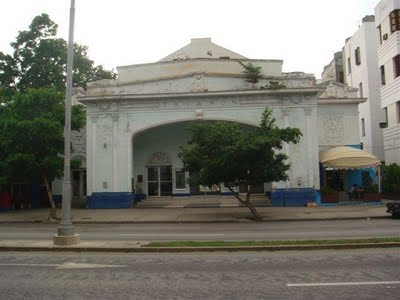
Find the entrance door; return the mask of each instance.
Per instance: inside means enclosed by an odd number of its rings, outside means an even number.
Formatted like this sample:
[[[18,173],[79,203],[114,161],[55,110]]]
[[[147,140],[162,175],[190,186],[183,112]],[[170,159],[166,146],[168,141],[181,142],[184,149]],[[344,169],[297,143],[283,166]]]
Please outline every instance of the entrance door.
[[[73,170],[72,173],[72,196],[76,198],[83,199],[86,195],[86,170],[80,169],[82,170]]]
[[[172,196],[172,165],[163,165],[161,166],[147,166],[147,190],[148,196]]]

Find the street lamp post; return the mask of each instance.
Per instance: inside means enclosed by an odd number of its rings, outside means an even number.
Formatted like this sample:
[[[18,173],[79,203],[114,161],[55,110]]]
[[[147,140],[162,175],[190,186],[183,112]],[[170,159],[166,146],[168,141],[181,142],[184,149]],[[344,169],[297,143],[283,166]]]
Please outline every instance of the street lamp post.
[[[70,170],[71,164],[71,118],[72,95],[73,67],[74,41],[75,2],[75,0],[71,0],[69,34],[68,48],[67,65],[67,76],[65,110],[65,120],[64,135],[65,139],[64,152],[64,176],[62,190],[62,219],[53,240],[55,245],[74,245],[80,243],[80,237],[75,231],[71,218],[71,208],[72,190]]]

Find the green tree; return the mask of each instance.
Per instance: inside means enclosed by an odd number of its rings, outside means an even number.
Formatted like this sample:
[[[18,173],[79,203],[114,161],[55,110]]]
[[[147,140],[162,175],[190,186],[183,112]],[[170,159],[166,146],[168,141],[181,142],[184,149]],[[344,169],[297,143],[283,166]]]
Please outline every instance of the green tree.
[[[42,14],[34,18],[28,30],[20,31],[16,37],[16,41],[11,43],[13,50],[12,55],[0,52],[0,96],[4,102],[17,92],[24,92],[32,88],[53,88],[64,93],[66,80],[67,48],[67,42],[63,39],[56,37],[58,25],[53,22],[47,14]],[[93,61],[89,59],[86,46],[74,44],[74,54],[73,79],[74,85],[85,88],[88,82],[103,79],[114,79],[117,75],[112,71],[107,71],[101,66],[95,66]]]
[[[241,62],[238,63],[244,68],[244,69],[242,73],[245,75],[247,81],[251,83],[258,83],[259,79],[263,78],[262,77],[262,70],[261,66],[256,66],[251,63],[245,64]]]
[[[393,193],[400,192],[400,166],[395,163],[387,166],[383,166],[383,171],[382,186],[385,193]]]
[[[262,116],[260,127],[253,127],[245,130],[236,123],[219,121],[215,122],[209,121],[198,121],[189,126],[190,139],[187,146],[182,146],[179,156],[182,160],[185,170],[190,172],[189,182],[192,184],[210,186],[222,183],[231,191],[238,200],[249,208],[257,222],[263,219],[252,204],[250,200],[252,189],[251,187],[244,198],[234,192],[234,187],[244,184],[250,187],[267,182],[283,181],[288,179],[287,172],[291,165],[285,162],[288,157],[281,152],[284,143],[298,143],[302,135],[300,130],[296,128],[277,128],[271,110],[266,108]]]
[[[56,177],[61,177],[63,169],[62,156],[64,148],[63,130],[64,122],[64,95],[66,82],[67,42],[57,37],[57,26],[46,13],[34,18],[28,30],[20,31],[17,36],[15,41],[11,43],[13,54],[6,54],[0,51],[0,181],[7,182],[17,179],[42,180],[46,186],[52,208],[51,216],[55,217],[54,201],[51,193],[50,182]],[[86,46],[74,44],[74,53],[73,80],[75,86],[86,88],[87,82],[103,79],[114,79],[117,75],[112,71],[105,70],[101,65],[95,66],[94,62],[89,59]],[[81,107],[75,106],[72,112],[73,129],[79,129],[84,125],[85,117]]]
[[[3,181],[8,180],[31,180],[40,179],[45,185],[51,207],[50,216],[56,219],[56,210],[51,189],[51,182],[56,178],[62,177],[63,173],[63,161],[62,154],[64,150],[64,139],[63,135],[65,107],[64,102],[64,94],[53,89],[32,89],[23,94],[16,94],[8,105],[1,110],[0,121],[0,149],[2,149],[2,159],[1,164]],[[72,129],[76,130],[81,128],[84,124],[85,120],[85,114],[81,106],[74,106],[72,113]]]

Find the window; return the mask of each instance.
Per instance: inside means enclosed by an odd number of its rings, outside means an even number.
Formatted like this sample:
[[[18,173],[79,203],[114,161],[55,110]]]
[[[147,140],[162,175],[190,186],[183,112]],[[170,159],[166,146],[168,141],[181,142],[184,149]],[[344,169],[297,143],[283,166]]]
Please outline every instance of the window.
[[[363,117],[361,120],[361,129],[362,137],[365,137],[365,121]]]
[[[390,21],[391,31],[392,33],[396,31],[400,30],[400,10],[395,10],[390,13]]]
[[[360,65],[361,63],[360,51],[360,47],[357,47],[355,50],[355,61],[356,65]]]
[[[361,83],[359,83],[359,98],[363,98],[363,84]]]
[[[338,73],[338,80],[339,82],[344,83],[344,73],[345,72],[341,71],[339,72]]]
[[[396,78],[400,76],[400,55],[397,55],[394,59],[393,57],[394,73],[394,77]]]
[[[378,27],[379,33],[379,37],[380,43],[382,46],[382,41],[383,43],[382,38],[382,32],[381,25],[379,25]]]
[[[351,74],[351,61],[350,56],[347,60],[347,74]]]
[[[184,171],[182,170],[175,170],[175,189],[186,189],[186,176]]]
[[[399,100],[396,104],[397,108],[397,122],[400,123],[400,102]]]
[[[388,112],[386,107],[382,110],[384,110],[385,116],[385,122],[383,122],[379,123],[380,128],[387,128],[388,126]]]
[[[382,85],[386,85],[385,72],[385,68],[383,64],[380,68],[381,76],[381,81]]]

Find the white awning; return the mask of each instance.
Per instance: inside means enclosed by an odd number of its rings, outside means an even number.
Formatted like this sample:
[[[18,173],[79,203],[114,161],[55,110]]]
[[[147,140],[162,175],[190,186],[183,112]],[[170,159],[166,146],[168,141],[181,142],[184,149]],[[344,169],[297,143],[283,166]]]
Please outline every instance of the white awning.
[[[336,147],[320,153],[320,161],[324,167],[328,167],[336,169],[358,169],[378,166],[381,162],[377,157],[363,150],[358,149],[351,147],[340,146],[342,147]]]

